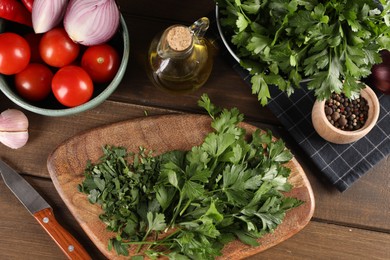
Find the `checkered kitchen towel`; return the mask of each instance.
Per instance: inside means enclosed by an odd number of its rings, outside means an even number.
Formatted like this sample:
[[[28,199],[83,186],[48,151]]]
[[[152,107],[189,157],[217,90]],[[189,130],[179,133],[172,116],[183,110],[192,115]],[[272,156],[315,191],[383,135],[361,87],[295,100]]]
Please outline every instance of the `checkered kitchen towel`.
[[[390,154],[390,96],[377,93],[381,106],[380,116],[376,125],[365,137],[353,143],[340,145],[327,142],[318,135],[314,129],[311,119],[311,112],[315,99],[313,91],[308,91],[303,84],[302,89],[296,90],[289,98],[285,93],[281,92],[275,87],[270,87],[271,96],[272,98],[267,105],[284,127],[318,167],[322,174],[341,192],[347,189],[365,173],[377,163]],[[234,68],[250,87],[251,86],[249,73],[245,70],[234,60],[229,58],[232,63]]]

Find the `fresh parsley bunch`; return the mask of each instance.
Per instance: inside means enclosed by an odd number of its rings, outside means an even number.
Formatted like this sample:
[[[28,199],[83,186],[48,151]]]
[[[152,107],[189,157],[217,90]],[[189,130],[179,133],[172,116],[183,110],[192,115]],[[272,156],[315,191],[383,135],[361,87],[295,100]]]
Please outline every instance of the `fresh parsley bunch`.
[[[234,45],[242,66],[251,72],[252,93],[257,95],[262,105],[266,105],[270,96],[269,85],[275,85],[289,95],[294,92],[294,88],[299,88],[302,79],[309,79],[308,88],[314,90],[315,96],[320,100],[329,98],[332,92],[338,93],[343,92],[348,97],[357,97],[363,84],[356,82],[370,74],[373,65],[381,61],[379,51],[383,49],[390,49],[390,0],[330,0],[326,1],[314,0],[217,0],[221,16],[220,21],[224,32]]]
[[[283,220],[287,210],[298,206],[303,202],[295,198],[286,197],[283,192],[291,190],[292,186],[287,180],[291,170],[283,165],[294,157],[286,148],[282,140],[273,140],[271,132],[254,132],[248,141],[246,131],[237,124],[243,121],[243,116],[236,108],[229,110],[216,108],[204,94],[198,104],[207,110],[212,119],[211,125],[214,131],[208,134],[201,145],[193,147],[190,151],[172,151],[156,156],[142,148],[135,154],[128,153],[125,148],[108,146],[103,149],[104,155],[97,164],[88,163],[85,172],[85,179],[79,186],[79,190],[88,194],[89,202],[100,204],[104,212],[99,218],[107,225],[107,229],[118,234],[109,241],[109,249],[114,248],[118,254],[128,255],[129,246],[136,252],[142,252],[152,259],[165,255],[171,259],[212,259],[220,255],[223,245],[237,238],[247,245],[258,246],[257,239],[274,230]],[[132,259],[142,258],[141,254]]]

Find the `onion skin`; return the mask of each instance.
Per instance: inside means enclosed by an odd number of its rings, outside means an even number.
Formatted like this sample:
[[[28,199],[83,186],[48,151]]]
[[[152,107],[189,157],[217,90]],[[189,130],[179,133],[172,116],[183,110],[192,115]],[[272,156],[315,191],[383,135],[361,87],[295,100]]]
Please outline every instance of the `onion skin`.
[[[382,59],[382,63],[374,65],[372,68],[372,75],[370,76],[373,86],[383,93],[387,95],[390,95],[390,52],[388,51],[384,51],[381,53]]]
[[[87,46],[95,45],[107,42],[109,40],[113,37],[119,27],[120,13],[115,1],[116,0],[70,0],[64,18],[64,27],[70,38],[77,43]]]
[[[35,33],[44,33],[50,30],[60,24],[65,14],[66,8],[69,0],[35,0],[32,7],[32,20],[33,28]]]
[[[385,65],[379,64],[381,65],[376,65],[372,72],[373,79],[373,83],[376,88],[383,93],[389,95],[390,93],[390,67]]]

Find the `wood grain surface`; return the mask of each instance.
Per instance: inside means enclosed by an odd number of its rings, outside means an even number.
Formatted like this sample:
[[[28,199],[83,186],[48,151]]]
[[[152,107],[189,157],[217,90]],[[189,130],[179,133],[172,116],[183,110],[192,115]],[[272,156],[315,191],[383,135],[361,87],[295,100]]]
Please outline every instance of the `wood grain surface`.
[[[166,115],[140,118],[100,127],[75,136],[61,144],[48,158],[48,169],[54,184],[63,200],[76,219],[103,254],[111,259],[126,259],[122,257],[118,257],[115,252],[107,250],[107,242],[114,234],[107,231],[105,225],[97,216],[102,213],[100,206],[90,204],[85,194],[77,192],[77,187],[84,179],[83,173],[87,161],[97,162],[102,155],[102,147],[106,145],[122,146],[133,152],[137,152],[140,146],[153,151],[155,155],[173,150],[189,150],[194,146],[202,143],[206,134],[212,130],[210,126],[211,121],[208,116],[185,114],[181,115]],[[302,168],[294,158],[286,165],[292,170],[289,180],[295,188],[286,195],[305,201],[303,205],[288,212],[284,221],[273,234],[268,234],[259,240],[261,245],[257,247],[246,246],[236,240],[225,247],[221,259],[239,259],[256,254],[285,240],[298,232],[308,224],[314,212],[314,196],[309,182]],[[246,123],[242,125],[250,135],[257,128]]]
[[[152,115],[185,113],[203,114],[202,109],[197,106],[197,101],[202,93],[207,93],[215,105],[228,108],[236,107],[245,114],[245,121],[263,129],[269,129],[285,140],[308,177],[314,193],[316,208],[310,223],[300,232],[280,244],[249,258],[253,260],[258,259],[376,259],[385,260],[390,259],[390,156],[386,156],[382,161],[375,165],[349,189],[343,193],[338,192],[323,176],[321,172],[311,161],[308,156],[292,138],[268,108],[260,105],[248,86],[235,71],[222,51],[223,46],[218,46],[219,50],[214,62],[213,70],[207,83],[196,92],[180,95],[173,95],[156,89],[147,78],[144,69],[145,54],[151,39],[160,31],[170,25],[179,23],[190,24],[202,16],[209,16],[213,11],[215,2],[211,0],[164,0],[160,1],[150,0],[137,1],[117,0],[130,32],[130,57],[126,73],[120,85],[108,100],[90,111],[67,117],[51,118],[34,114],[22,109],[0,94],[0,111],[10,108],[18,108],[25,112],[30,122],[29,132],[30,138],[26,146],[17,150],[10,149],[0,144],[0,157],[22,174],[26,179],[51,205],[59,222],[78,239],[94,259],[107,259],[94,245],[70,212],[52,183],[46,164],[47,158],[54,148],[66,140],[90,129],[117,122]],[[0,180],[0,259],[59,260],[67,259],[60,249],[6,187]],[[206,37],[216,37],[209,30]]]

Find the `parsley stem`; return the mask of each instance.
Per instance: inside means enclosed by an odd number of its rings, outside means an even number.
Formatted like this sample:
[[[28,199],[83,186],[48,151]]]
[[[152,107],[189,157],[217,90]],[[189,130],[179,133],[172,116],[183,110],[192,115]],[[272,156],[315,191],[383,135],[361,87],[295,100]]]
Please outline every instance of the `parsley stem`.
[[[183,194],[181,190],[180,195],[180,196],[177,206],[175,208],[173,217],[172,218],[169,226],[172,227],[173,227],[176,220],[177,216],[180,211],[180,209],[182,202],[183,198]]]
[[[150,230],[149,228],[148,230],[144,236],[141,242],[147,242],[145,241],[148,236],[149,236]],[[139,252],[142,247],[142,244],[139,244],[138,249],[137,247],[136,253],[140,253]]]
[[[133,242],[122,242],[123,245],[142,245],[140,246],[145,245],[169,245],[172,243],[166,243],[155,241],[137,241]],[[137,252],[138,254],[138,251]]]
[[[226,189],[224,188],[220,188],[222,189],[211,190],[207,193],[210,193],[211,194],[224,191]]]
[[[160,240],[158,240],[162,243],[158,243],[155,245],[170,245],[173,243],[171,242],[165,242],[167,241],[172,237],[176,235],[178,233],[182,231],[183,230],[179,228],[167,236]]]
[[[188,200],[188,201],[181,211],[180,212],[180,216],[182,216],[185,212],[185,211],[190,205],[192,201],[193,200]]]

